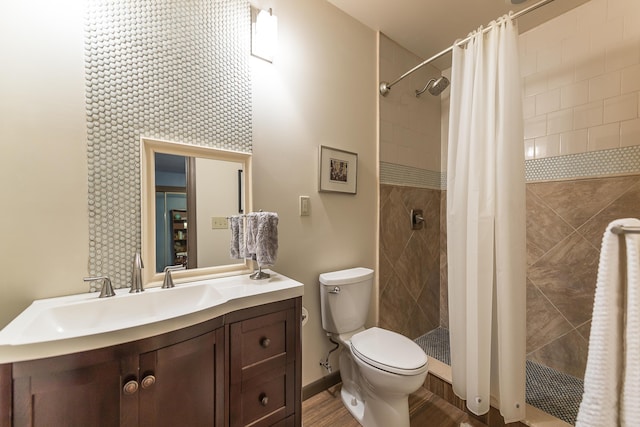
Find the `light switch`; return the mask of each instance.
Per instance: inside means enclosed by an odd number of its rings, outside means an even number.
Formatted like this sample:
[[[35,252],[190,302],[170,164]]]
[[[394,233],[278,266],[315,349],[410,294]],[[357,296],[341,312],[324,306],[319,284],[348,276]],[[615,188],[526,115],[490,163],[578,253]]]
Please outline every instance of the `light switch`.
[[[228,221],[226,217],[212,217],[211,220],[211,228],[214,229],[227,229],[228,227]]]
[[[300,216],[309,216],[310,214],[310,200],[309,196],[300,196],[299,199],[299,212]]]

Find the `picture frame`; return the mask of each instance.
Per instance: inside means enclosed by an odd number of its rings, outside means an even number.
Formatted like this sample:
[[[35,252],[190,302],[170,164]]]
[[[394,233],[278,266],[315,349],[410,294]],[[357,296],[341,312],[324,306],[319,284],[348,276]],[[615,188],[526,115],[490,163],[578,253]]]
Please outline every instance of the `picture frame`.
[[[343,150],[320,145],[319,154],[319,192],[332,192],[352,194],[357,194],[357,184],[358,154]]]

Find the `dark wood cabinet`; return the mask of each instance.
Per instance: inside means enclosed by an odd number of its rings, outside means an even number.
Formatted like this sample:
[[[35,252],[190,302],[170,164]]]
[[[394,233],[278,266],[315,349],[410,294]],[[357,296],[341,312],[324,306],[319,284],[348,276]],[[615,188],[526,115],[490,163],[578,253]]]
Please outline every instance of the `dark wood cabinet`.
[[[12,364],[12,390],[13,426],[79,426],[129,427],[140,426],[224,426],[224,336],[223,319],[219,318],[191,327],[159,336],[106,348],[62,356]]]
[[[230,407],[230,427],[288,425],[289,421],[296,425],[301,425],[300,377],[301,373],[299,340],[301,307],[297,304],[289,304],[285,302],[239,312],[231,318],[228,325],[230,353],[230,385],[229,389]]]
[[[111,347],[44,359],[0,365],[0,427],[45,426],[123,426],[216,426],[301,426],[301,368],[300,325],[301,297],[235,312],[177,331]]]
[[[0,367],[0,427],[11,427],[12,423],[12,364],[1,364]]]
[[[224,399],[216,399],[216,390],[224,390],[224,349],[218,354],[217,347],[223,343],[224,329],[219,330],[170,346],[140,356],[140,368],[139,425],[144,426],[173,427],[181,425],[190,426],[222,426],[224,422]]]
[[[59,365],[53,360],[38,364],[28,363],[35,369],[28,373],[20,366],[14,366],[13,405],[14,409],[13,420],[14,426],[84,426],[95,425],[96,420],[100,420],[100,425],[106,427],[116,427],[120,425],[119,411],[120,401],[120,365],[118,360],[100,360],[94,361],[80,360],[73,366],[66,364]]]

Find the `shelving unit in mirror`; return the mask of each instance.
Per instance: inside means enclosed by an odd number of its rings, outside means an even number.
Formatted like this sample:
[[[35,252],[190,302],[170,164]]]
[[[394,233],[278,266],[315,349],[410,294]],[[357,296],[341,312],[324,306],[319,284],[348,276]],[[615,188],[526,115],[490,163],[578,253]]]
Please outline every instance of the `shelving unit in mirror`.
[[[187,249],[188,237],[188,220],[187,211],[174,209],[170,211],[172,224],[172,235],[173,261],[173,265],[187,265],[188,253]]]

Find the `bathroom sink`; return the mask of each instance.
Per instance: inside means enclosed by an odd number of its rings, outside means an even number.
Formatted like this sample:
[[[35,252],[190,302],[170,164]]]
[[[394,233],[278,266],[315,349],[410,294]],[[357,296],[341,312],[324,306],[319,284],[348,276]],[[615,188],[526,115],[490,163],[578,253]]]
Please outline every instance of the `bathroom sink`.
[[[151,288],[143,293],[118,293],[115,297],[99,299],[95,298],[68,302],[57,299],[42,300],[34,302],[37,313],[26,323],[19,337],[15,337],[12,344],[17,344],[73,337],[110,331],[166,319],[188,313],[219,302],[223,300],[221,293],[211,286],[200,285],[168,289]]]
[[[98,293],[88,293],[33,301],[33,303],[0,332],[0,347],[52,342],[74,338],[94,336],[111,332],[127,330],[145,325],[151,325],[170,319],[178,319],[197,313],[201,313],[193,322],[202,321],[225,313],[224,305],[234,305],[229,309],[237,309],[272,301],[279,294],[289,297],[302,295],[302,284],[286,277],[273,272],[270,279],[255,281],[249,279],[247,275],[224,277],[180,284],[171,289],[149,288],[141,293],[129,293],[129,288],[116,290],[116,296],[107,298],[98,298]],[[125,335],[118,333],[124,339]]]

